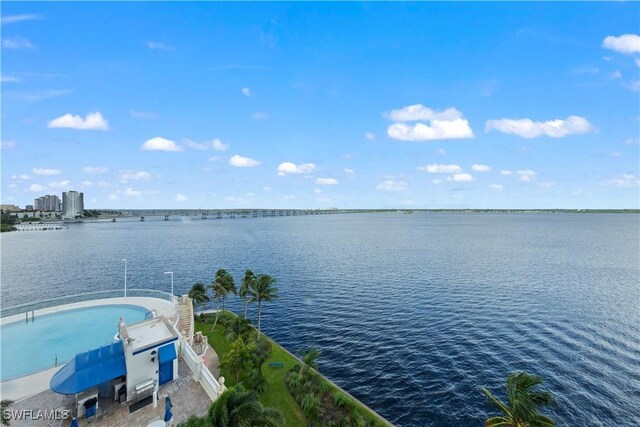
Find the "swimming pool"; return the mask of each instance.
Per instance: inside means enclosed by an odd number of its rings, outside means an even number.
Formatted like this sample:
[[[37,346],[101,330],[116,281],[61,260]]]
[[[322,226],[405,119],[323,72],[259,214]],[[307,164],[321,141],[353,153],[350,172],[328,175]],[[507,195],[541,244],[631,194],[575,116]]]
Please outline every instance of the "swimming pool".
[[[1,326],[0,343],[1,362],[0,367],[0,382],[38,372],[47,369],[53,368],[57,357],[57,365],[61,366],[78,353],[86,351],[111,343],[118,330],[119,317],[124,317],[126,325],[144,320],[149,310],[138,305],[103,305],[74,309],[38,316],[36,312],[34,321],[18,321]]]

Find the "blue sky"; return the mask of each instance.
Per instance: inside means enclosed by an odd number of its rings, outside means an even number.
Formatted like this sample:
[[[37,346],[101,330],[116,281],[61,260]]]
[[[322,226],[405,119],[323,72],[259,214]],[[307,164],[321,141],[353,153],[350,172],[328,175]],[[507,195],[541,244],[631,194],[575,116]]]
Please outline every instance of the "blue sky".
[[[72,190],[84,191],[86,208],[178,208],[256,207],[327,208],[639,208],[640,42],[640,3],[297,3],[4,3],[2,7],[2,202],[25,206],[38,196]]]

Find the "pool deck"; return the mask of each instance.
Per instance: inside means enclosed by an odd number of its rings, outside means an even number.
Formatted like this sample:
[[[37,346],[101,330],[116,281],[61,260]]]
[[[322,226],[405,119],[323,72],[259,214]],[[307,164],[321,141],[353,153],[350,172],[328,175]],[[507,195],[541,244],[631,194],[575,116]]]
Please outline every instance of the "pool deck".
[[[99,403],[100,412],[97,416],[89,420],[79,419],[79,425],[112,427],[121,426],[136,426],[145,427],[154,421],[163,420],[165,408],[165,399],[167,395],[171,398],[173,406],[173,419],[172,426],[182,422],[192,415],[201,416],[206,414],[211,404],[211,400],[199,383],[194,380],[191,372],[183,360],[179,358],[179,378],[160,387],[157,408],[150,404],[130,414],[129,404],[120,404],[109,398],[100,398]],[[63,396],[47,390],[20,401],[11,406],[11,410],[39,410],[69,408],[73,401]],[[39,419],[41,420],[11,420],[11,426],[52,426],[52,421]],[[70,426],[70,420],[62,420],[61,424],[54,422],[53,426]]]
[[[117,297],[115,298],[108,298],[86,301],[68,304],[37,310],[34,314],[36,318],[39,316],[73,309],[100,306],[103,305],[116,305],[123,304],[140,306],[150,310],[155,310],[158,316],[164,315],[167,319],[172,319],[175,315],[175,305],[169,301],[158,298],[142,297]],[[18,378],[6,381],[0,383],[0,394],[3,399],[8,399],[16,401],[35,395],[49,389],[49,384],[52,376],[60,369],[62,365],[60,366]],[[25,313],[17,315],[9,316],[0,320],[2,325],[19,321],[25,321]]]

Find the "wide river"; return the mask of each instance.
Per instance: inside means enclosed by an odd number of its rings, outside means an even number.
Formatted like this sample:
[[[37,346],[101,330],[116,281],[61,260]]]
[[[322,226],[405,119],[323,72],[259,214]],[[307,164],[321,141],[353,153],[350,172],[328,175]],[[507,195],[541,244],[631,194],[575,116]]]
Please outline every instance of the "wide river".
[[[162,272],[174,271],[176,292],[185,293],[195,281],[210,283],[217,268],[228,268],[238,282],[246,268],[276,276],[282,298],[264,308],[263,330],[292,352],[313,345],[322,351],[319,370],[398,426],[480,426],[493,410],[479,388],[485,386],[504,399],[504,380],[511,371],[524,370],[540,375],[557,399],[549,414],[561,425],[590,426],[637,426],[640,422],[640,216],[635,214],[491,214],[416,213],[412,214],[369,214],[233,219],[186,219],[104,222],[75,224],[62,231],[2,233],[2,307],[82,292],[120,288],[123,284],[123,258],[128,258],[129,286],[169,290],[170,280]],[[238,311],[241,305],[236,301],[228,306]]]

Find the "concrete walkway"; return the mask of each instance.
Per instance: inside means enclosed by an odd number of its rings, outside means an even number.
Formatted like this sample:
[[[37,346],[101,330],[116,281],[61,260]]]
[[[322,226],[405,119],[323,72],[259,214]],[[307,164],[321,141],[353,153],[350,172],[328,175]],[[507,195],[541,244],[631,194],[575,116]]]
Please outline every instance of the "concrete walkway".
[[[219,357],[213,348],[209,343],[208,345],[208,349],[206,353],[204,362],[207,367],[211,373],[217,380],[220,376],[220,362]]]

